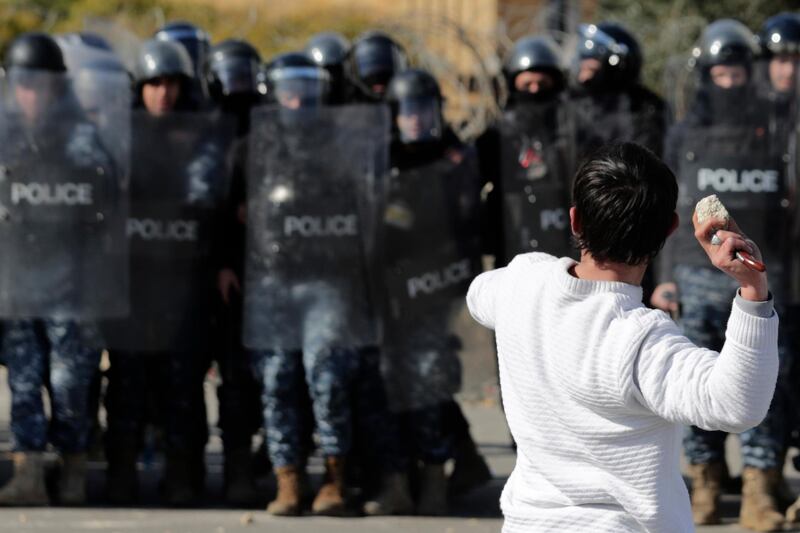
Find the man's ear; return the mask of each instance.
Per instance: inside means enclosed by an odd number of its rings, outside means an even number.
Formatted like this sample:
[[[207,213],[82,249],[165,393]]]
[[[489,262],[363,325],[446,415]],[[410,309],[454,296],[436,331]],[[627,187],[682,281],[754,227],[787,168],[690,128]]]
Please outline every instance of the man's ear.
[[[674,211],[672,220],[667,236],[672,235],[677,229],[679,227],[680,221],[679,215],[675,212]]]
[[[569,209],[571,231],[574,236],[579,236],[581,232],[581,224],[577,210],[575,206],[574,206]]]

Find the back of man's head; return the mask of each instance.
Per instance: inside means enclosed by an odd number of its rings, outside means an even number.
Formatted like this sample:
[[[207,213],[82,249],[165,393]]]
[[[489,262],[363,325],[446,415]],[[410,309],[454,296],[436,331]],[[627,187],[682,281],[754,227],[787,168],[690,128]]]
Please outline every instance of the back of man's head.
[[[645,263],[653,259],[662,247],[672,228],[678,193],[676,178],[668,167],[651,151],[639,145],[627,142],[610,144],[602,147],[583,162],[576,175],[573,186],[573,203],[580,229],[575,239],[579,248],[590,253],[596,261],[636,265]]]

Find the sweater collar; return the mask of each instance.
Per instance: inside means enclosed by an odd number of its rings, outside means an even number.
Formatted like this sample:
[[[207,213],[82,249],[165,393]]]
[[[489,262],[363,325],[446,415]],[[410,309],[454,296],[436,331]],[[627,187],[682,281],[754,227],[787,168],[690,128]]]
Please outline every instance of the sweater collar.
[[[616,293],[633,299],[637,301],[642,301],[642,287],[618,281],[603,281],[579,279],[570,274],[567,270],[577,263],[574,259],[567,257],[562,257],[557,262],[558,266],[555,271],[556,282],[565,291],[571,294],[582,296],[605,293]]]

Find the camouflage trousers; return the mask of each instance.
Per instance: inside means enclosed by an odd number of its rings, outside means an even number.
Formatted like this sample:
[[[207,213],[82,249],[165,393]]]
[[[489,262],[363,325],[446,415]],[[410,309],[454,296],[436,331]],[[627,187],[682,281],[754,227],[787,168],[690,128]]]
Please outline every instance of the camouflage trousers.
[[[62,452],[75,453],[86,451],[91,423],[89,408],[90,387],[100,359],[100,352],[89,339],[97,337],[93,327],[80,325],[71,321],[45,320],[19,320],[3,322],[2,348],[3,358],[8,370],[8,381],[11,392],[11,427],[14,451],[43,451],[49,441]],[[42,399],[42,386],[46,387],[50,397],[51,419],[48,424]]]
[[[675,270],[675,277],[679,290],[681,310],[681,324],[685,335],[695,344],[717,351],[723,347],[727,321],[738,284],[725,274],[709,267],[678,266]],[[790,424],[789,404],[792,388],[789,377],[790,364],[796,355],[790,348],[789,330],[781,324],[779,346],[780,369],[775,393],[766,418],[756,427],[740,434],[743,462],[745,466],[763,469],[781,467],[788,443]],[[687,431],[683,443],[687,460],[692,464],[701,464],[724,461],[724,445],[727,434],[720,431],[708,431],[692,426]]]

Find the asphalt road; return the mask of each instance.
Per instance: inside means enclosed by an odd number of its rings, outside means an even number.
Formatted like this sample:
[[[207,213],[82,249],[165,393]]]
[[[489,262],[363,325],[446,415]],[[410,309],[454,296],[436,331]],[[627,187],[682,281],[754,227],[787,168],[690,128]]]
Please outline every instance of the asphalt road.
[[[257,531],[305,533],[317,532],[344,533],[393,531],[410,531],[422,533],[479,533],[500,531],[502,520],[499,512],[498,501],[501,489],[514,464],[514,455],[502,413],[497,406],[469,404],[465,407],[474,434],[496,477],[491,483],[454,503],[451,515],[443,518],[403,517],[337,519],[313,517],[287,518],[281,519],[270,517],[262,510],[274,490],[274,480],[266,478],[260,482],[264,499],[253,509],[232,509],[221,506],[221,447],[219,437],[213,434],[208,449],[208,493],[205,505],[197,509],[166,509],[158,507],[157,488],[161,467],[159,460],[140,465],[142,482],[142,507],[135,509],[116,509],[103,506],[103,462],[91,462],[89,477],[89,506],[81,508],[19,508],[0,510],[0,531],[33,531],[50,533],[80,531],[167,533],[200,532],[217,533]],[[730,495],[724,501],[725,526],[698,528],[703,533],[729,533],[746,531],[735,525],[739,502],[738,496]],[[4,372],[0,376],[0,437],[0,448],[8,450],[8,425],[9,401]],[[734,476],[740,469],[738,447],[735,437],[728,440],[730,466]],[[0,454],[0,481],[10,475],[10,464],[5,454]],[[787,474],[796,492],[800,492],[800,475],[788,467]],[[215,419],[216,407],[213,394],[208,395],[210,419]],[[317,459],[310,464],[314,479],[318,480],[321,467]]]

